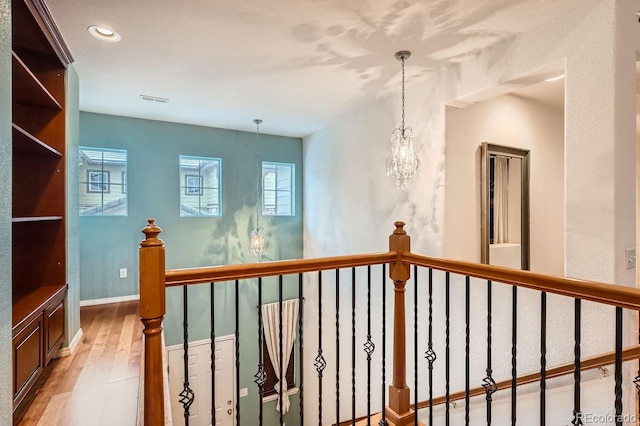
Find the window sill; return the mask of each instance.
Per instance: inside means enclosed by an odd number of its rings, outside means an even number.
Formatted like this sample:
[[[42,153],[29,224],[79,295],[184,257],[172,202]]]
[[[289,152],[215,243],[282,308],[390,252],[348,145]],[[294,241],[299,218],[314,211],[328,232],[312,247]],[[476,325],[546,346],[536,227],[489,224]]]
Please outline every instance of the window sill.
[[[274,394],[264,397],[263,396],[262,402],[265,403],[277,400],[279,395],[278,394]],[[289,389],[287,392],[288,395],[291,396],[298,393],[299,389],[296,387],[293,388]]]

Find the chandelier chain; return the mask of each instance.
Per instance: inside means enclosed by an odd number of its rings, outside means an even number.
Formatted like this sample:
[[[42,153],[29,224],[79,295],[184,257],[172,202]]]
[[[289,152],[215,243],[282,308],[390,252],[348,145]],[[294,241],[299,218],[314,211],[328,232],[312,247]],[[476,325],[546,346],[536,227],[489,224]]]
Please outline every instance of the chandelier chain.
[[[404,136],[405,130],[405,60],[404,56],[401,57],[402,79],[402,96],[401,109],[402,113],[401,122],[401,131],[403,136]]]
[[[256,228],[259,228],[259,219],[260,197],[260,181],[261,181],[259,161],[256,159],[257,182],[256,185]],[[259,119],[255,119],[254,122],[256,125],[256,153],[257,155],[257,150],[259,146],[259,125],[263,121]]]

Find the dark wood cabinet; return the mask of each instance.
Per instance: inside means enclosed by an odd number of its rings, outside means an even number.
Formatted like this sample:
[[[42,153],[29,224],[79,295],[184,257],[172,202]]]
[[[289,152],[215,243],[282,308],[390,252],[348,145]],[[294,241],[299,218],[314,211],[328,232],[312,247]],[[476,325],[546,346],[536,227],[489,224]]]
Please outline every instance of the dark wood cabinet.
[[[13,356],[14,423],[20,418],[46,374],[46,368],[64,341],[65,310],[64,301],[67,290],[66,257],[66,118],[65,87],[66,69],[71,62],[71,56],[43,0],[12,0],[12,250]]]

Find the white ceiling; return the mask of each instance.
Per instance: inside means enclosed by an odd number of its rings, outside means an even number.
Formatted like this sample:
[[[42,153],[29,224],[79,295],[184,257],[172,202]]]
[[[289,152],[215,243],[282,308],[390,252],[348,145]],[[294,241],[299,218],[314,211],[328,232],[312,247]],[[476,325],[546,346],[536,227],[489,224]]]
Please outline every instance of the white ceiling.
[[[427,1],[373,0],[185,0],[49,0],[48,5],[76,60],[74,65],[80,77],[80,109],[85,111],[252,131],[254,118],[264,119],[261,130],[268,133],[303,137],[329,125],[344,113],[374,98],[399,90],[400,65],[393,56],[397,50],[411,50],[413,55],[407,62],[407,81],[424,78],[433,70],[463,59],[468,55],[518,33],[526,31],[580,4],[583,0],[434,0]],[[102,42],[90,36],[86,28],[95,24],[112,28],[122,35],[119,43]],[[171,99],[165,104],[140,100],[140,94]]]

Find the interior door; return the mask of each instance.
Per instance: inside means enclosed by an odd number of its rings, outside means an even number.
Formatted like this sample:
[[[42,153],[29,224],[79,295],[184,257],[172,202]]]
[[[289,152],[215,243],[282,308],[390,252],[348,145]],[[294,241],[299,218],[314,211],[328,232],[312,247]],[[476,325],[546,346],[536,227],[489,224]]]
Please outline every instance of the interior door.
[[[212,425],[211,406],[211,370],[210,345],[208,341],[201,342],[192,342],[189,347],[188,367],[189,371],[189,386],[193,390],[195,397],[189,411],[189,426],[208,426]],[[216,385],[215,398],[216,426],[235,426],[235,343],[234,336],[216,338],[215,351],[215,377]],[[169,368],[169,389],[171,396],[171,408],[173,425],[185,425],[183,405],[179,401],[184,385],[183,349],[181,344],[167,349]]]

